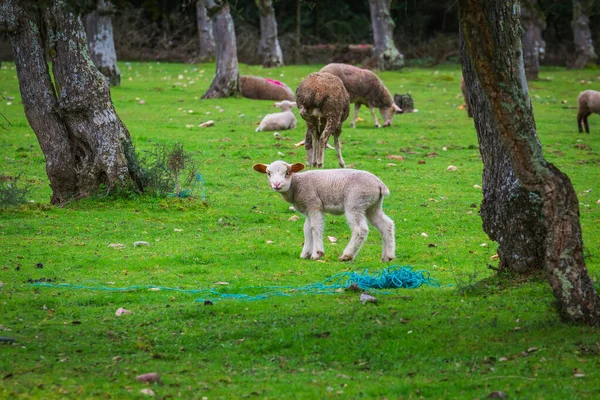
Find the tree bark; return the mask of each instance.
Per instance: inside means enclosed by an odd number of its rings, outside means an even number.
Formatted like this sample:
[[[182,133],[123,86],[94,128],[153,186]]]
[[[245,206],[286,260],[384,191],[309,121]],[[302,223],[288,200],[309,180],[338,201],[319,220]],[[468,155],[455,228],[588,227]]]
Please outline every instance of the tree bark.
[[[260,23],[261,37],[258,49],[258,53],[262,60],[263,67],[268,68],[283,66],[283,57],[278,38],[277,22],[276,22],[274,9],[272,4],[272,0],[255,0],[260,12]]]
[[[600,324],[600,301],[585,265],[577,196],[568,177],[545,159],[536,132],[533,111],[529,97],[522,56],[518,0],[458,0],[460,27],[463,44],[461,50],[465,76],[473,109],[474,121],[483,121],[476,124],[479,138],[493,138],[496,142],[481,143],[481,147],[495,143],[505,152],[514,176],[513,182],[518,181],[526,192],[521,191],[521,196],[531,197],[533,201],[524,201],[520,207],[528,207],[531,213],[521,223],[526,224],[533,220],[543,236],[540,249],[542,256],[540,260],[558,302],[559,312],[565,320],[593,325]],[[508,227],[494,226],[497,230],[496,236],[515,235]],[[504,207],[508,197],[493,198],[497,206]],[[504,254],[512,254],[513,249],[505,247]],[[533,235],[537,232],[515,232],[521,234]],[[482,151],[485,164],[490,158]],[[503,168],[499,165],[493,168]]]
[[[215,57],[215,43],[213,33],[213,27],[211,19],[208,17],[206,7],[206,0],[199,0],[196,2],[197,16],[197,25],[199,37],[199,62],[211,62]]]
[[[88,53],[86,36],[80,18],[61,1],[53,1],[42,8],[27,0],[5,0],[0,12],[0,25],[5,27],[12,41],[18,78],[26,116],[39,142],[46,159],[46,168],[52,190],[51,203],[60,204],[72,198],[84,197],[94,193],[104,184],[109,191],[119,184],[133,184],[141,191],[143,186],[135,158],[129,134],[114,110],[107,81],[94,65]],[[54,84],[50,76],[50,69],[44,57],[48,53],[51,59]]]
[[[121,77],[119,69],[117,65],[117,59],[114,41],[112,22],[112,15],[115,9],[109,0],[98,0],[96,10],[88,14],[84,18],[84,24],[87,36],[89,51],[92,60],[101,73],[107,78],[110,86],[119,86]]]
[[[374,42],[373,56],[375,57],[377,64],[377,68],[381,70],[395,70],[404,67],[404,57],[397,49],[393,39],[393,31],[395,26],[390,13],[391,0],[369,0]]]
[[[522,40],[524,65],[526,75],[529,80],[537,80],[540,67],[540,63],[545,53],[545,43],[542,37],[542,31],[547,27],[542,13],[537,4],[537,0],[522,0],[521,5],[521,24],[523,28]]]
[[[572,65],[572,68],[583,68],[589,63],[597,59],[592,39],[592,35],[590,29],[590,20],[589,13],[592,6],[590,0],[573,0],[573,18],[571,24],[573,31],[575,50],[575,58]]]
[[[229,97],[239,95],[240,91],[236,41],[235,30],[233,20],[230,14],[230,6],[228,0],[207,0],[207,11],[213,23],[213,32],[215,37],[216,63],[216,74],[207,92],[203,95],[202,99]]]

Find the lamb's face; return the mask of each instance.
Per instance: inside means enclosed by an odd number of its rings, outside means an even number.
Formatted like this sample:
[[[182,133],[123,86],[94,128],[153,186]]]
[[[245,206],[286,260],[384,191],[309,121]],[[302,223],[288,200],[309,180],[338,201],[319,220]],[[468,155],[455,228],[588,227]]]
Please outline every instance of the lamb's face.
[[[391,105],[390,107],[383,107],[379,108],[380,112],[381,115],[384,121],[384,127],[386,127],[391,126],[393,117],[396,111]]]
[[[291,165],[286,163],[283,161],[276,161],[268,165],[262,164],[257,164],[253,167],[256,171],[267,174],[268,179],[270,186],[274,191],[282,193],[289,191],[292,181],[292,174],[303,169],[304,165],[300,163],[296,163]]]

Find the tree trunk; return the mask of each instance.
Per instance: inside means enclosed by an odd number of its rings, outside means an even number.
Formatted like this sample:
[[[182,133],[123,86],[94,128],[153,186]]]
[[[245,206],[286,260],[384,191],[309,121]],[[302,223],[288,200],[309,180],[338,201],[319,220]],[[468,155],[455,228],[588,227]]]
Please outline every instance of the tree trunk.
[[[134,183],[139,191],[143,189],[129,134],[114,110],[107,81],[94,65],[88,53],[86,36],[80,18],[64,5],[62,1],[54,1],[41,8],[28,0],[6,0],[0,11],[0,25],[4,26],[11,37],[22,99],[27,118],[36,135],[46,159],[46,168],[52,190],[51,203],[60,204],[72,198],[84,197],[94,193],[104,184],[109,191],[117,184]],[[50,54],[54,84],[50,76],[50,69],[44,58],[44,54]]]
[[[542,256],[540,260],[557,299],[561,316],[569,321],[596,325],[600,323],[600,302],[584,262],[578,203],[572,184],[567,176],[545,160],[537,134],[525,76],[522,54],[518,0],[458,0],[462,41],[462,56],[465,76],[473,109],[474,120],[482,122],[475,124],[480,139],[495,138],[479,145],[483,148],[494,143],[505,152],[514,176],[512,183],[517,182],[525,189],[516,194],[523,197],[520,207],[527,207],[530,214],[524,213],[523,225],[533,222],[542,236],[540,249]],[[533,235],[537,232],[514,232],[507,226],[495,225],[494,221],[488,221],[497,229],[496,236]],[[498,202],[511,200],[506,195],[491,200]],[[513,255],[513,248],[504,248],[504,255]],[[490,158],[482,149],[484,163],[489,162]],[[510,211],[511,205],[495,204]],[[504,191],[511,186],[509,181],[505,188],[497,188]],[[514,241],[525,240],[515,236]],[[492,168],[505,168],[500,164]]]
[[[597,59],[597,56],[595,52],[590,29],[590,22],[589,13],[592,6],[589,0],[573,0],[573,18],[571,24],[573,31],[575,50],[575,60],[573,61],[572,68],[583,68],[589,63]]]
[[[98,0],[96,10],[90,13],[84,17],[84,23],[89,47],[90,57],[98,69],[107,79],[110,86],[119,86],[121,77],[117,64],[117,58],[114,43],[112,20],[112,15],[115,9],[109,0]]]
[[[391,0],[369,0],[374,42],[373,55],[377,62],[377,68],[381,70],[395,70],[404,67],[404,57],[395,46],[393,32],[395,25],[391,17],[390,12]]]
[[[295,37],[295,41],[294,58],[296,64],[300,64],[301,52],[301,4],[302,0],[296,0],[296,21],[295,30],[296,28]]]
[[[524,64],[526,76],[530,80],[537,80],[540,66],[540,61],[543,57],[545,53],[545,43],[542,37],[542,31],[547,27],[542,12],[538,9],[537,0],[522,0],[521,5],[521,22],[523,29],[522,39]]]
[[[199,62],[209,62],[213,60],[215,56],[215,45],[213,33],[213,27],[211,19],[208,17],[206,7],[206,0],[199,0],[196,2],[197,16],[197,26],[199,37]]]
[[[210,87],[202,98],[204,99],[228,97],[235,96],[240,94],[239,76],[237,54],[235,30],[233,20],[230,14],[230,6],[228,0],[207,0],[207,11],[212,21],[216,48],[216,74]]]
[[[256,0],[256,3],[260,11],[260,20],[261,38],[258,49],[258,53],[262,60],[263,67],[267,68],[283,66],[283,57],[278,38],[277,23],[275,17],[274,9],[272,4],[272,0]]]

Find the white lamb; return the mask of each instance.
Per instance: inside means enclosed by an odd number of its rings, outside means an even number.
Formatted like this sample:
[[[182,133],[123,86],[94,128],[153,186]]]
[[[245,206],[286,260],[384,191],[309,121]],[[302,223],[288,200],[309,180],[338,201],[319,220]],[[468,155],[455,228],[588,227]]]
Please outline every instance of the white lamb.
[[[268,176],[270,187],[281,194],[284,200],[292,204],[296,210],[306,217],[304,228],[304,244],[300,257],[315,260],[324,256],[323,232],[324,228],[324,212],[336,215],[344,214],[352,231],[351,240],[339,258],[340,261],[351,261],[356,257],[368,234],[368,221],[378,229],[382,237],[382,262],[389,262],[395,258],[395,236],[394,223],[382,210],[383,199],[391,193],[378,177],[366,171],[347,169],[313,170],[299,173],[304,167],[303,163],[288,164],[283,161],[275,161],[269,165],[255,164],[253,169]]]
[[[578,124],[578,129],[581,134],[583,131],[582,122],[585,129],[586,133],[589,133],[589,128],[588,117],[593,113],[600,114],[600,92],[592,90],[588,90],[581,92],[578,98],[578,104],[579,106],[577,118]]]
[[[268,114],[263,118],[260,124],[256,129],[255,132],[295,129],[297,122],[296,118],[291,109],[296,106],[296,102],[292,102],[287,100],[274,103],[274,107],[278,107],[282,110],[281,112]]]

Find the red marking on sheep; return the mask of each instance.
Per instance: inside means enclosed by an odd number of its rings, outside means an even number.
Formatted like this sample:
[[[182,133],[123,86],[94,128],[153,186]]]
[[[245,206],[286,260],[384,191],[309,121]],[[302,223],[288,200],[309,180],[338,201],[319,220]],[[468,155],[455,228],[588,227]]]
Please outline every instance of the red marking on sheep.
[[[265,82],[266,81],[270,83],[274,84],[278,86],[284,86],[282,82],[268,78],[265,78]]]

